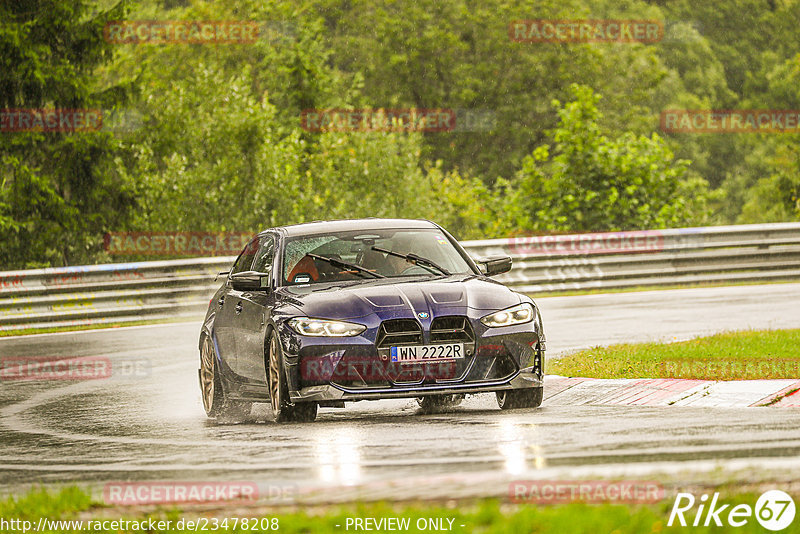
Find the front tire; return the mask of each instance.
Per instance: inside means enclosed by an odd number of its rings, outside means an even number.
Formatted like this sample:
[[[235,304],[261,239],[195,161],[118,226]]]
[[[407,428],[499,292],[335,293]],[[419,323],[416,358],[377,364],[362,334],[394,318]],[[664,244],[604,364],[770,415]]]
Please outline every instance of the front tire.
[[[543,387],[531,388],[512,390],[505,390],[496,392],[497,401],[499,406],[502,410],[521,409],[529,409],[539,407],[543,399]]]
[[[232,400],[227,397],[222,386],[222,382],[218,370],[217,360],[213,344],[209,336],[205,336],[203,342],[200,353],[200,363],[199,378],[204,409],[208,417],[215,419],[219,422],[229,423],[242,422],[248,418],[253,403]]]
[[[432,411],[449,408],[456,407],[464,400],[465,396],[457,394],[452,394],[450,395],[434,395],[417,398],[417,402],[423,411]]]
[[[290,401],[288,387],[283,367],[283,358],[280,344],[276,333],[272,331],[267,345],[269,349],[268,360],[268,381],[270,393],[270,402],[275,422],[286,422],[290,421],[301,422],[310,422],[316,419],[318,405],[314,402],[308,402],[292,404]]]

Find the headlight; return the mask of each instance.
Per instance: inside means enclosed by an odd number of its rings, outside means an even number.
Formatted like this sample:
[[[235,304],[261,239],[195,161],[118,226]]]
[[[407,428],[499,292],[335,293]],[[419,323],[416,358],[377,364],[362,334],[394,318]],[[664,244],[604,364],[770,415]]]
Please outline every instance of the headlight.
[[[366,326],[347,322],[318,319],[314,319],[306,317],[292,318],[288,321],[288,325],[297,333],[305,336],[318,337],[351,337],[359,334],[366,330]]]
[[[533,306],[528,303],[523,303],[518,305],[486,316],[481,318],[481,322],[488,327],[503,327],[526,323],[531,321],[534,316]]]

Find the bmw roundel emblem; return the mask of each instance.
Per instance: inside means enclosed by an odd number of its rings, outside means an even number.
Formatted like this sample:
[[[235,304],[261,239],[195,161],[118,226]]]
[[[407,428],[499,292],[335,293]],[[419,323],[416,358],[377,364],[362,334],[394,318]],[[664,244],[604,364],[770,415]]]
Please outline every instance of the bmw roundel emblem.
[[[417,314],[420,319],[426,319],[430,317],[429,313],[425,312],[420,312]]]

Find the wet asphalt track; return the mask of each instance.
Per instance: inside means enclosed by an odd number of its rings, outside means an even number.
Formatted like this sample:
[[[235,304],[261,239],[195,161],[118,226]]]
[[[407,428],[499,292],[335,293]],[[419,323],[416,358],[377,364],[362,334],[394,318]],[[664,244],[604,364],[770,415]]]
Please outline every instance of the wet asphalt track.
[[[441,497],[504,494],[509,480],[522,478],[633,477],[644,479],[702,473],[709,477],[716,466],[743,473],[796,473],[800,463],[800,410],[764,408],[747,409],[562,405],[556,396],[537,411],[501,413],[492,394],[471,397],[461,406],[445,413],[421,414],[413,401],[359,402],[342,409],[322,409],[316,423],[275,425],[269,421],[269,407],[259,404],[254,413],[259,422],[222,427],[206,420],[200,400],[196,374],[198,324],[181,324],[6,339],[0,339],[0,356],[109,357],[116,371],[110,379],[79,381],[0,381],[0,492],[14,492],[35,484],[87,483],[96,489],[109,481],[215,481],[238,480],[255,481],[262,487],[289,487],[303,495],[325,495],[330,501],[358,496],[374,498]],[[665,291],[540,299],[550,355],[579,347],[625,341],[686,338],[728,329],[800,327],[800,284],[771,285]]]

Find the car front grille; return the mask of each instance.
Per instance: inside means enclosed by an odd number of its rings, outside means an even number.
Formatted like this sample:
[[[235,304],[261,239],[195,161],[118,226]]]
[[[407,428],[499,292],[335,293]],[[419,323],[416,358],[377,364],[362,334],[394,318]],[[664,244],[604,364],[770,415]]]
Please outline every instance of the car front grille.
[[[381,368],[381,372],[349,381],[347,387],[368,387],[383,386],[388,384],[405,386],[411,384],[436,383],[457,381],[464,377],[470,367],[475,351],[475,335],[466,316],[445,316],[435,318],[431,323],[429,332],[425,332],[420,322],[411,318],[384,320],[379,327],[376,338],[376,345],[378,352],[377,366]],[[390,348],[394,346],[440,344],[445,343],[462,343],[467,357],[451,361],[439,361],[407,363],[390,362]],[[348,365],[349,359],[344,357],[338,366]]]
[[[473,331],[467,318],[463,316],[445,316],[434,319],[431,325],[430,338],[432,343],[473,343],[475,339]]]
[[[387,348],[394,345],[413,344],[423,344],[423,338],[422,328],[418,322],[412,319],[392,319],[383,322],[378,331],[376,342],[377,348]]]

